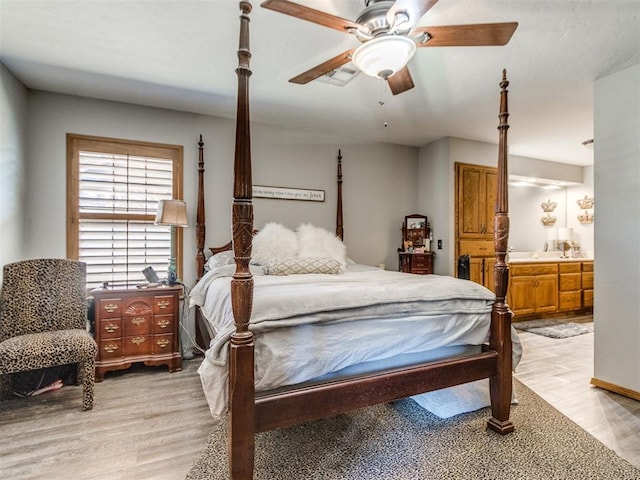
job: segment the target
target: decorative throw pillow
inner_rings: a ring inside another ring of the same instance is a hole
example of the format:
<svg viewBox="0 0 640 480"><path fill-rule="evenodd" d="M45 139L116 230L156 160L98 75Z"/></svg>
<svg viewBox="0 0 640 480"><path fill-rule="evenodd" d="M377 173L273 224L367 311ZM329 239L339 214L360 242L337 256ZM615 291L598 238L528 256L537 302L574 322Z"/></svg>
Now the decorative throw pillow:
<svg viewBox="0 0 640 480"><path fill-rule="evenodd" d="M205 270L208 271L214 270L221 267L235 263L234 255L232 251L225 251L211 256L207 261L205 265Z"/></svg>
<svg viewBox="0 0 640 480"><path fill-rule="evenodd" d="M255 265L261 265L265 264L272 258L280 258L295 257L298 252L298 239L296 233L290 229L278 223L271 222L266 224L253 238L251 263Z"/></svg>
<svg viewBox="0 0 640 480"><path fill-rule="evenodd" d="M310 224L303 224L298 227L297 232L299 249L298 256L302 258L309 257L327 257L339 262L344 271L346 267L347 252L346 247L340 239L332 233L322 228L314 226Z"/></svg>
<svg viewBox="0 0 640 480"><path fill-rule="evenodd" d="M280 275L303 274L338 274L343 272L341 263L333 259L326 257L297 257L295 258L273 258L262 267L264 275Z"/></svg>

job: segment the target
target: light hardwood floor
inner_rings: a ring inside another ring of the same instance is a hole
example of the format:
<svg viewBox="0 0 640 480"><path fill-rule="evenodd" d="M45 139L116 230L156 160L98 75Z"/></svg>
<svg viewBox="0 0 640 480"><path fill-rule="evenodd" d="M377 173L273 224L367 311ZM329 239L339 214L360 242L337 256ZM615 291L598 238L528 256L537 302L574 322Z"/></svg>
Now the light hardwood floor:
<svg viewBox="0 0 640 480"><path fill-rule="evenodd" d="M203 447L214 422L208 411L196 370L200 359L183 361L183 371L169 374L165 367L134 367L126 373L108 373L103 383L96 384L96 402L93 412L82 412L80 387L71 386L33 398L0 403L0 478L19 480L51 478L64 478L70 480L182 480ZM524 357L515 376L620 455L640 468L640 403L590 386L592 371L593 333L559 341L523 332Z"/></svg>
<svg viewBox="0 0 640 480"><path fill-rule="evenodd" d="M516 372L516 377L552 405L621 456L640 469L640 402L591 386L590 381L593 375L593 334L587 334L560 340L524 332L520 334L524 349L523 358Z"/></svg>

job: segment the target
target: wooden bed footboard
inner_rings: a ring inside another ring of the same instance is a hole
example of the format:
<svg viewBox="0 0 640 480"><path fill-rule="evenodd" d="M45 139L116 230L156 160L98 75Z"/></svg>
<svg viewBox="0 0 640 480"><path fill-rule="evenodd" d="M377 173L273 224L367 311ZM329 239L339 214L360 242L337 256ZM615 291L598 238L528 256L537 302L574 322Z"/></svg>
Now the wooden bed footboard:
<svg viewBox="0 0 640 480"><path fill-rule="evenodd" d="M254 339L249 327L253 298L253 278L249 269L253 231L252 180L249 96L250 59L249 42L249 15L253 6L247 1L240 1L240 27L237 76L238 85L232 217L233 241L218 250L233 249L236 267L231 283L231 294L235 328L229 347L229 414L228 442L230 479L253 479L255 440L256 433L338 414L350 410L481 379L488 378L490 383L491 416L486 426L502 435L514 431L514 426L509 417L512 389L511 313L506 303L508 283L508 268L506 261L509 228L507 182L508 81L504 70L500 84L498 175L498 186L494 224L494 242L496 254L495 277L496 300L492 310L490 340L481 353L316 385L291 389L281 392L256 394L254 383ZM198 279L204 274L204 182L203 143L200 137L197 223L196 230ZM342 155L338 151L338 211L336 217L336 235L343 239L342 210ZM210 339L198 312L198 334L204 347Z"/></svg>

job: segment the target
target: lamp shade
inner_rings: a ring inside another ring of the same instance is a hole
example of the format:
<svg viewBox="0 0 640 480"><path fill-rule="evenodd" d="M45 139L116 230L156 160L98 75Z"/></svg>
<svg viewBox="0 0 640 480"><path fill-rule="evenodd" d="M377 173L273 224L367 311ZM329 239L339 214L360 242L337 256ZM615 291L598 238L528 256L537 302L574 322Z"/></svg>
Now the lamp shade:
<svg viewBox="0 0 640 480"><path fill-rule="evenodd" d="M559 228L558 231L558 240L563 241L572 241L573 239L573 229L571 228Z"/></svg>
<svg viewBox="0 0 640 480"><path fill-rule="evenodd" d="M409 38L403 36L391 35L384 35L368 41L357 48L352 57L352 61L356 66L360 70L369 76L382 78L386 79L405 67L408 62L413 56L416 50L415 42Z"/></svg>
<svg viewBox="0 0 640 480"><path fill-rule="evenodd" d="M159 200L158 207L155 223L159 225L169 225L179 227L188 227L186 205L185 201L172 199L173 200Z"/></svg>

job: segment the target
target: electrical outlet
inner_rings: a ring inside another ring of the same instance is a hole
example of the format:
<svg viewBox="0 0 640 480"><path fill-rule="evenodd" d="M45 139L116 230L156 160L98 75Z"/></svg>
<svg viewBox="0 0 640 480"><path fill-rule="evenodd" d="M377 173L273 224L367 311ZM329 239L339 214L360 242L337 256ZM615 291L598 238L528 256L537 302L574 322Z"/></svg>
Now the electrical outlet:
<svg viewBox="0 0 640 480"><path fill-rule="evenodd" d="M443 248L442 239L438 239L437 242L437 249L440 250Z"/></svg>

